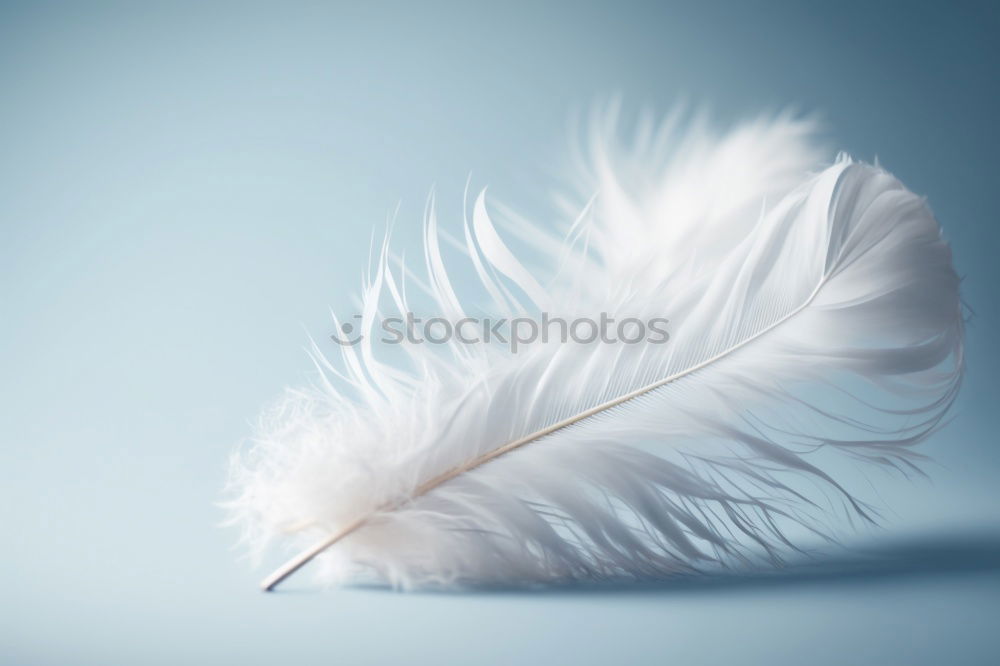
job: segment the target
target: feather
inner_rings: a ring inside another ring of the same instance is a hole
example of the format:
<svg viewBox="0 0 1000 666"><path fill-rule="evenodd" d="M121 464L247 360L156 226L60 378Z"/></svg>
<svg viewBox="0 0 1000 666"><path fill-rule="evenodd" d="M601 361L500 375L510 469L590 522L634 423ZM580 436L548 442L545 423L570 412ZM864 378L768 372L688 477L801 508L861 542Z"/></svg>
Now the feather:
<svg viewBox="0 0 1000 666"><path fill-rule="evenodd" d="M413 312L408 283L424 284L433 311L453 323L469 315L461 293L472 288L445 264L433 197L425 213L423 277L389 254L387 237L362 290L361 340L333 363L313 346L320 379L310 388L293 390L263 415L251 443L236 453L231 466L228 511L254 553L276 539L303 551L263 583L268 590L316 556L320 581L334 583L368 576L397 587L652 578L742 565L779 564L811 534L829 539L834 520L875 521L878 513L848 488L847 464L919 472L916 445L938 429L961 384L963 329L958 285L948 248L927 205L886 171L842 156L824 164L811 123L787 116L755 120L718 135L676 114L660 125L640 121L631 142L622 139L615 110L596 118L579 158L575 220L560 237L476 196L459 244L482 289L486 311L530 319L553 333L513 348L496 344L403 344L401 358L390 359L373 344L383 317ZM603 315L634 327L658 318L668 339L588 341L590 325ZM560 341L562 322L579 322L577 340ZM511 233L507 241L497 229L498 209ZM530 271L518 256L542 258Z"/></svg>

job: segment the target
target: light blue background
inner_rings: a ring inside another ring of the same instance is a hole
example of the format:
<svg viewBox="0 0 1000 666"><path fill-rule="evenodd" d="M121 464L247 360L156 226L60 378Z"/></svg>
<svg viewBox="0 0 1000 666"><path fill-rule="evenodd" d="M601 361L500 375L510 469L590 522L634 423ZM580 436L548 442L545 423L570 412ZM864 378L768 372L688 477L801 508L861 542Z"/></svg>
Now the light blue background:
<svg viewBox="0 0 1000 666"><path fill-rule="evenodd" d="M986 4L844 3L484 4L478 7L416 3L367 7L329 3L72 3L3 3L0 14L0 415L3 535L0 661L17 664L342 663L487 664L520 663L996 663L1000 552L995 529L1000 448L996 446L998 287L998 14ZM423 198L436 182L445 218L457 215L466 174L515 206L543 198L566 150L566 119L595 100L617 92L630 105L666 109L681 99L712 107L721 121L792 104L825 119L831 144L882 163L929 200L951 241L974 318L968 333L968 379L952 425L928 444L933 484L881 479L881 494L895 511L886 530L861 537L888 565L834 561L774 580L552 593L405 595L363 588L315 594L304 577L276 596L257 593L258 572L238 562L216 506L227 456L261 406L308 372L305 329L320 338L330 330L328 308L348 314L366 262L369 235L401 199L397 231L402 246L415 241Z"/></svg>

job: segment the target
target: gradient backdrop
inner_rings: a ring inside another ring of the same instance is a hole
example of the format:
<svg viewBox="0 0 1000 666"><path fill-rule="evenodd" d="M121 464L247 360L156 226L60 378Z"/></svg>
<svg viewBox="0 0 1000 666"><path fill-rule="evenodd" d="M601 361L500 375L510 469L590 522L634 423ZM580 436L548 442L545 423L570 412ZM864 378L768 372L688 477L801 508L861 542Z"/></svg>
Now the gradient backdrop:
<svg viewBox="0 0 1000 666"><path fill-rule="evenodd" d="M513 4L165 3L3 2L0 11L0 501L4 527L0 561L0 662L15 664L379 664L998 663L1000 604L998 393L998 154L999 13L990 4L902 2ZM276 596L256 592L260 573L239 562L217 506L227 457L263 404L307 376L306 330L322 339L331 329L327 311L350 314L372 234L399 200L398 240L413 247L425 194L436 182L445 221L457 221L466 176L523 211L545 196L566 153L568 118L597 100L618 92L628 108L668 109L682 99L712 109L720 122L790 105L823 118L831 145L882 163L930 201L951 241L973 317L968 334L968 379L952 425L926 446L933 483L879 478L880 493L893 510L885 530L858 537L886 558L882 566L834 561L772 580L541 593L403 595L369 588L314 594L303 575Z"/></svg>

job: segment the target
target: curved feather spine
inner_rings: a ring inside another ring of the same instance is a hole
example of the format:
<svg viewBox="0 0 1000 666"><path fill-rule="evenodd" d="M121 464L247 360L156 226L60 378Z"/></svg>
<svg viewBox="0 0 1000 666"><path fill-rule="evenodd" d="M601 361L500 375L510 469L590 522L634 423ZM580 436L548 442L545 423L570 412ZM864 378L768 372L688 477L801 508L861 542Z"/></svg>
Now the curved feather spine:
<svg viewBox="0 0 1000 666"><path fill-rule="evenodd" d="M546 428L509 443L439 475L422 484L415 490L410 499L420 497L461 474L476 468L525 445L539 440L555 432L664 386L713 363L749 344L809 305L821 287L822 282L801 306L765 330L729 349L691 368L587 410L576 416L565 419ZM322 552L365 524L367 516L357 520L291 559L262 581L261 588L265 591L270 591ZM379 509L379 511L392 510L397 506L391 505Z"/></svg>

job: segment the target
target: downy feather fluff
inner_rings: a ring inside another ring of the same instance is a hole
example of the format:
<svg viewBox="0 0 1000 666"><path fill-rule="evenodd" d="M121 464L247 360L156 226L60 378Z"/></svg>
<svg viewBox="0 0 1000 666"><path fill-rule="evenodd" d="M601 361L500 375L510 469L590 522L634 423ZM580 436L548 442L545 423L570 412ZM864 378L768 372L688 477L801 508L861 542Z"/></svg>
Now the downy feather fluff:
<svg viewBox="0 0 1000 666"><path fill-rule="evenodd" d="M404 345L405 363L385 361L376 341L379 318L413 310L406 288L421 284L436 313L454 322L467 315L444 257L433 199L425 213L424 270L413 272L383 246L363 289L362 341L331 362L314 346L320 379L310 388L293 390L262 416L253 440L233 458L228 508L254 552L276 538L297 550L344 533L311 564L325 583L370 576L398 587L651 578L731 566L780 563L805 535L827 535L834 519L873 520L876 514L837 477L847 461L916 472L915 446L938 428L961 383L963 326L957 277L937 223L923 200L882 169L841 156L825 164L810 123L787 116L757 120L716 135L698 121L639 122L629 142L622 139L615 112L596 117L578 156L577 193L563 201L576 220L558 236L476 196L460 233L464 275L479 275L485 312L495 316L624 317L669 319L667 344L533 342L516 351L489 344ZM514 243L544 264L529 271L515 254ZM503 217L506 242L495 223Z"/></svg>

